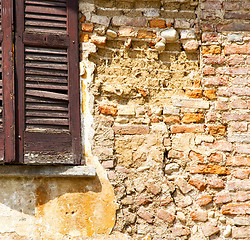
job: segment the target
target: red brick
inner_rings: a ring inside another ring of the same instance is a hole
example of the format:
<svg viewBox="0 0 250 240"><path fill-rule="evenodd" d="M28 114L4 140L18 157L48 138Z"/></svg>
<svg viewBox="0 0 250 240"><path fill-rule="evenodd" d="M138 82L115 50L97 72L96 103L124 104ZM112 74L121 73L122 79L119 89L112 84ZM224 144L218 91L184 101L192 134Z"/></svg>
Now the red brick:
<svg viewBox="0 0 250 240"><path fill-rule="evenodd" d="M203 114L185 114L182 119L182 121L181 119L182 123L202 123L206 120L205 119Z"/></svg>
<svg viewBox="0 0 250 240"><path fill-rule="evenodd" d="M138 134L136 135L148 134L149 132L149 127L144 125L117 125L113 127L115 134L126 135L133 135Z"/></svg>
<svg viewBox="0 0 250 240"><path fill-rule="evenodd" d="M241 157L237 156L239 157L235 156L237 157L228 157L226 163L227 166L238 166L236 167L243 166L250 166L250 157Z"/></svg>
<svg viewBox="0 0 250 240"><path fill-rule="evenodd" d="M189 157L188 155L189 159L190 159L195 162L199 163L203 163L204 161L204 156L203 158L202 154L196 152L191 150L189 153Z"/></svg>
<svg viewBox="0 0 250 240"><path fill-rule="evenodd" d="M202 227L202 231L203 233L206 237L209 237L218 233L219 231L220 233L220 229L212 223L208 222L209 223L205 223Z"/></svg>
<svg viewBox="0 0 250 240"><path fill-rule="evenodd" d="M133 28L129 27L121 27L118 31L118 36L121 37L133 37L135 36L135 32Z"/></svg>
<svg viewBox="0 0 250 240"><path fill-rule="evenodd" d="M204 55L203 58L203 62L206 64L216 64L220 65L225 64L226 61L224 57L223 56L215 55Z"/></svg>
<svg viewBox="0 0 250 240"><path fill-rule="evenodd" d="M89 23L82 23L81 26L82 31L87 32L88 32L92 33L94 28L93 24Z"/></svg>
<svg viewBox="0 0 250 240"><path fill-rule="evenodd" d="M204 191L206 187L206 182L203 181L196 178L191 178L188 182L189 184L195 187L200 191Z"/></svg>
<svg viewBox="0 0 250 240"><path fill-rule="evenodd" d="M106 105L103 105L99 106L99 111L101 114L110 115L114 116L117 115L117 108L113 106Z"/></svg>
<svg viewBox="0 0 250 240"><path fill-rule="evenodd" d="M227 63L231 66L238 65L243 65L244 63L244 57L239 55L233 55L229 57L227 61L229 62Z"/></svg>
<svg viewBox="0 0 250 240"><path fill-rule="evenodd" d="M238 169L234 171L233 174L234 177L240 179L248 179L250 174L250 168L249 170L247 169Z"/></svg>
<svg viewBox="0 0 250 240"><path fill-rule="evenodd" d="M195 167L190 167L189 171L193 174L197 173L206 174L211 174L226 175L230 174L230 172L226 167L222 167L218 165L213 165L210 164L206 165L199 165Z"/></svg>
<svg viewBox="0 0 250 240"><path fill-rule="evenodd" d="M223 160L223 154L221 153L212 153L207 159L209 162L214 163L221 163Z"/></svg>
<svg viewBox="0 0 250 240"><path fill-rule="evenodd" d="M157 19L153 19L149 21L149 24L151 28L165 28L166 26L166 21L165 20Z"/></svg>
<svg viewBox="0 0 250 240"><path fill-rule="evenodd" d="M205 66L203 69L203 74L206 75L214 75L215 73L215 68L210 66Z"/></svg>
<svg viewBox="0 0 250 240"><path fill-rule="evenodd" d="M230 194L225 192L226 193L221 192L219 193L217 193L213 199L216 204L222 204L227 203L232 201L232 198Z"/></svg>
<svg viewBox="0 0 250 240"><path fill-rule="evenodd" d="M222 214L227 215L243 215L250 214L250 204L241 204L229 203L231 204L223 205L221 209L222 210Z"/></svg>
<svg viewBox="0 0 250 240"><path fill-rule="evenodd" d="M202 42L217 42L218 40L218 34L216 33L210 33L206 32L208 33L203 33L202 36Z"/></svg>
<svg viewBox="0 0 250 240"><path fill-rule="evenodd" d="M226 45L224 49L224 51L225 55L236 54L249 54L250 52L250 44L246 45L230 44L231 45Z"/></svg>
<svg viewBox="0 0 250 240"><path fill-rule="evenodd" d="M137 36L137 38L141 39L145 39L150 38L150 39L152 38L156 38L156 33L155 33L152 31L143 30L139 30Z"/></svg>
<svg viewBox="0 0 250 240"><path fill-rule="evenodd" d="M175 216L168 212L162 209L160 209L159 211L158 209L157 216L157 217L165 222L170 223L170 224L174 222L175 218Z"/></svg>
<svg viewBox="0 0 250 240"><path fill-rule="evenodd" d="M179 125L180 121L180 117L176 116L167 116L169 117L164 117L163 120L164 123L169 124L174 124L178 123Z"/></svg>
<svg viewBox="0 0 250 240"><path fill-rule="evenodd" d="M80 42L85 42L83 43L89 42L89 34L84 33L80 33Z"/></svg>
<svg viewBox="0 0 250 240"><path fill-rule="evenodd" d="M213 77L205 78L204 81L204 85L207 86L211 85L212 86L220 86L227 85L229 77L228 79L228 76L224 76L222 77Z"/></svg>
<svg viewBox="0 0 250 240"><path fill-rule="evenodd" d="M201 206L205 206L212 202L212 197L211 196L207 194L208 195L203 195L199 197L198 196L197 203L200 207Z"/></svg>
<svg viewBox="0 0 250 240"><path fill-rule="evenodd" d="M171 127L171 133L203 133L205 130L205 126L203 124L199 124L193 125L189 124L191 125L176 125Z"/></svg>
<svg viewBox="0 0 250 240"><path fill-rule="evenodd" d="M207 183L210 188L219 189L221 189L225 187L225 184L223 180L218 178L211 178L207 180Z"/></svg>
<svg viewBox="0 0 250 240"><path fill-rule="evenodd" d="M220 140L221 141L216 141L213 143L205 143L205 146L209 147L209 148L221 151L232 151L232 143L226 141Z"/></svg>
<svg viewBox="0 0 250 240"><path fill-rule="evenodd" d="M215 25L212 23L203 22L202 24L201 22L201 29L204 33L206 31L209 32L213 32L215 29Z"/></svg>

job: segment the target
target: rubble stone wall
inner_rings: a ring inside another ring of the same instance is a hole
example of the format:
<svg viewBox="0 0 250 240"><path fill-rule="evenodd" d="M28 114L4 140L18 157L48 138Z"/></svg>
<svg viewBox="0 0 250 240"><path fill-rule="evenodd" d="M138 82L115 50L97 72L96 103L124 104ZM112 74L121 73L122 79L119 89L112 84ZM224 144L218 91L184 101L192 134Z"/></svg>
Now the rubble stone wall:
<svg viewBox="0 0 250 240"><path fill-rule="evenodd" d="M199 0L152 0L94 1L80 1L80 19L82 55L82 68L88 69L85 61L92 62L92 79L86 83L87 75L84 70L82 77L83 84L90 94L90 102L93 118L93 130L90 135L92 152L99 160L105 169L114 189L119 206L114 230L130 235L132 239L245 239L250 237L250 204L249 157L250 149L249 120L250 95L249 82L249 59L250 45L249 2L244 0Z"/></svg>

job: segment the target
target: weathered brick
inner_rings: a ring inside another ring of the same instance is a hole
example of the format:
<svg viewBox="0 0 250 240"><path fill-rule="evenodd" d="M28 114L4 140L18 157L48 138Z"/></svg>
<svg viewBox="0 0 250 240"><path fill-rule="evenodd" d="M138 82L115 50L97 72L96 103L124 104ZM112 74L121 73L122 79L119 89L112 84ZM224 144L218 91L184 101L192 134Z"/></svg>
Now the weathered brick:
<svg viewBox="0 0 250 240"><path fill-rule="evenodd" d="M229 2L225 1L224 3L223 1L223 8L226 10L230 10L228 11L235 10L239 10L240 8L240 2Z"/></svg>
<svg viewBox="0 0 250 240"><path fill-rule="evenodd" d="M218 42L218 33L214 33L207 32L203 33L202 34L202 42Z"/></svg>
<svg viewBox="0 0 250 240"><path fill-rule="evenodd" d="M209 107L209 102L207 101L202 100L198 99L193 99L177 98L172 98L172 102L174 106L180 107L191 108L197 108L208 109Z"/></svg>
<svg viewBox="0 0 250 240"><path fill-rule="evenodd" d="M94 28L93 24L89 23L82 23L81 26L81 30L85 32L91 32L92 33Z"/></svg>
<svg viewBox="0 0 250 240"><path fill-rule="evenodd" d="M208 215L206 211L202 210L198 209L200 210L194 211L193 210L190 214L193 221L199 221L203 222L207 221L208 217Z"/></svg>
<svg viewBox="0 0 250 240"><path fill-rule="evenodd" d="M118 36L121 37L134 37L135 35L135 30L133 28L129 27L123 27L119 28L118 32Z"/></svg>
<svg viewBox="0 0 250 240"><path fill-rule="evenodd" d="M234 23L224 24L218 24L217 23L216 28L218 32L227 31L250 31L250 27L249 24L245 24L244 22L232 22Z"/></svg>
<svg viewBox="0 0 250 240"><path fill-rule="evenodd" d="M240 67L219 67L217 70L217 72L221 74L234 75L244 75L248 74L248 68Z"/></svg>
<svg viewBox="0 0 250 240"><path fill-rule="evenodd" d="M213 142L215 143L205 143L205 146L209 147L209 148L221 151L228 151L228 152L232 151L232 143L226 141L220 140L216 141Z"/></svg>
<svg viewBox="0 0 250 240"><path fill-rule="evenodd" d="M202 2L201 5L201 9L208 10L217 10L222 9L222 5L221 2L215 1L205 1L207 2Z"/></svg>
<svg viewBox="0 0 250 240"><path fill-rule="evenodd" d="M206 64L216 64L221 65L226 63L226 59L222 56L218 55L204 55L203 58L203 62Z"/></svg>
<svg viewBox="0 0 250 240"><path fill-rule="evenodd" d="M84 33L80 33L80 42L84 42L85 43L89 42L89 38L90 40L89 35L90 34Z"/></svg>
<svg viewBox="0 0 250 240"><path fill-rule="evenodd" d="M221 163L223 160L223 154L221 153L212 153L208 158L207 156L207 160L212 163Z"/></svg>
<svg viewBox="0 0 250 240"><path fill-rule="evenodd" d="M147 211L144 207L140 207L138 211L137 210L137 215L143 219L147 222L149 223L153 223L154 217L152 214Z"/></svg>
<svg viewBox="0 0 250 240"><path fill-rule="evenodd" d="M226 45L224 49L224 51L225 55L236 54L249 54L250 52L250 44L240 45L234 43L232 44Z"/></svg>
<svg viewBox="0 0 250 240"><path fill-rule="evenodd" d="M233 113L227 112L222 114L222 119L228 121L249 121L250 119L250 114L246 113L241 113L237 112Z"/></svg>
<svg viewBox="0 0 250 240"><path fill-rule="evenodd" d="M189 184L195 187L200 191L204 191L206 187L206 182L203 181L199 179L195 178L191 178L188 182Z"/></svg>
<svg viewBox="0 0 250 240"><path fill-rule="evenodd" d="M160 202L160 206L166 206L171 202L173 202L173 198L170 196L165 197L161 198Z"/></svg>
<svg viewBox="0 0 250 240"><path fill-rule="evenodd" d="M215 105L215 109L218 110L228 110L229 106L229 103L226 101L216 101Z"/></svg>
<svg viewBox="0 0 250 240"><path fill-rule="evenodd" d="M250 174L250 168L249 170L247 169L238 169L234 171L233 174L234 177L240 179L248 179Z"/></svg>
<svg viewBox="0 0 250 240"><path fill-rule="evenodd" d="M202 123L206 120L205 119L203 114L185 114L182 119L182 121L181 119L182 123Z"/></svg>
<svg viewBox="0 0 250 240"><path fill-rule="evenodd" d="M161 191L162 190L160 186L156 186L158 185L152 183L148 183L147 186L147 191L155 195L158 195Z"/></svg>
<svg viewBox="0 0 250 240"><path fill-rule="evenodd" d="M180 159L184 157L184 153L182 152L180 152L172 149L168 152L168 156L169 158Z"/></svg>
<svg viewBox="0 0 250 240"><path fill-rule="evenodd" d="M171 133L203 133L205 130L205 126L202 124L192 124L188 125L177 125L171 126Z"/></svg>
<svg viewBox="0 0 250 240"><path fill-rule="evenodd" d="M214 75L215 73L215 68L211 66L205 66L203 69L203 74L206 75Z"/></svg>
<svg viewBox="0 0 250 240"><path fill-rule="evenodd" d="M110 115L114 116L117 115L117 107L113 106L106 105L103 105L99 106L99 111L101 114Z"/></svg>
<svg viewBox="0 0 250 240"><path fill-rule="evenodd" d="M235 152L237 153L244 154L250 154L250 144L236 144L235 148Z"/></svg>
<svg viewBox="0 0 250 240"><path fill-rule="evenodd" d="M227 85L229 77L228 79L228 76L224 76L222 77L214 77L204 78L204 85L207 86L220 86Z"/></svg>
<svg viewBox="0 0 250 240"><path fill-rule="evenodd" d="M176 237L187 236L191 234L191 233L188 227L182 226L176 226L170 229L170 230L172 233L174 237Z"/></svg>
<svg viewBox="0 0 250 240"><path fill-rule="evenodd" d="M175 199L175 201L178 207L183 208L184 208L191 205L193 202L192 198L190 196L186 196L180 199Z"/></svg>
<svg viewBox="0 0 250 240"><path fill-rule="evenodd" d="M211 45L207 46L203 46L202 49L202 54L220 54L221 52L221 47L218 45Z"/></svg>
<svg viewBox="0 0 250 240"><path fill-rule="evenodd" d="M149 126L141 125L126 125L120 124L122 125L116 125L113 127L115 134L122 135L132 135L139 134L137 135L148 134L149 132Z"/></svg>
<svg viewBox="0 0 250 240"><path fill-rule="evenodd" d="M193 98L202 98L202 96L203 90L201 89L186 89L185 92L186 96Z"/></svg>
<svg viewBox="0 0 250 240"><path fill-rule="evenodd" d="M234 100L230 102L230 106L234 109L247 109L248 107L248 105L246 101L242 100ZM244 95L244 92L241 94Z"/></svg>
<svg viewBox="0 0 250 240"><path fill-rule="evenodd" d="M156 38L156 33L155 33L152 31L143 30L139 30L137 34L137 38L142 39L152 38Z"/></svg>
<svg viewBox="0 0 250 240"><path fill-rule="evenodd" d="M166 21L165 20L157 19L151 19L153 20L149 20L149 26L152 28L165 28L166 26Z"/></svg>
<svg viewBox="0 0 250 240"><path fill-rule="evenodd" d="M227 203L232 201L232 198L230 194L226 192L221 192L217 193L213 199L216 204L222 204Z"/></svg>
<svg viewBox="0 0 250 240"><path fill-rule="evenodd" d="M91 18L91 22L94 23L106 26L107 27L108 27L110 22L110 18L106 16L100 16L93 14L92 14Z"/></svg>
<svg viewBox="0 0 250 240"><path fill-rule="evenodd" d="M248 192L243 191L239 191L235 193L235 200L239 202L244 202L250 200L250 193Z"/></svg>
<svg viewBox="0 0 250 240"><path fill-rule="evenodd" d="M211 188L217 189L221 189L225 187L225 184L223 180L218 178L209 178L207 181L208 186Z"/></svg>
<svg viewBox="0 0 250 240"><path fill-rule="evenodd" d="M193 187L187 183L187 181L180 177L178 177L175 181L175 183L180 189L183 194L185 194L189 192L193 189Z"/></svg>
<svg viewBox="0 0 250 240"><path fill-rule="evenodd" d="M212 202L212 197L210 195L206 194L207 195L202 195L198 197L197 201L196 201L199 206L205 206Z"/></svg>
<svg viewBox="0 0 250 240"><path fill-rule="evenodd" d="M146 195L139 195L135 200L135 202L138 206L142 205L146 205L147 204L152 203L153 199L152 201L152 198Z"/></svg>
<svg viewBox="0 0 250 240"><path fill-rule="evenodd" d="M207 237L209 237L218 233L219 231L220 233L220 229L216 226L214 224L207 222L209 223L206 223L202 225L202 230L203 234Z"/></svg>
<svg viewBox="0 0 250 240"><path fill-rule="evenodd" d="M104 161L102 162L102 166L106 169L110 169L114 168L114 161L112 160L107 160L109 161Z"/></svg>
<svg viewBox="0 0 250 240"><path fill-rule="evenodd" d="M227 19L248 19L248 20L250 19L250 15L249 13L239 12L227 12L224 14L224 18Z"/></svg>
<svg viewBox="0 0 250 240"><path fill-rule="evenodd" d="M169 117L164 117L163 120L164 123L169 124L174 124L178 123L178 125L181 121L180 122L180 117L178 116L167 116Z"/></svg>
<svg viewBox="0 0 250 240"><path fill-rule="evenodd" d="M227 215L243 215L250 214L250 204L244 204L228 203L230 204L224 205L222 206L221 211L222 209L222 214Z"/></svg>
<svg viewBox="0 0 250 240"><path fill-rule="evenodd" d="M243 166L250 166L250 157L243 157L237 156L235 157L228 157L226 163L226 165L231 166L238 166L236 167Z"/></svg>
<svg viewBox="0 0 250 240"><path fill-rule="evenodd" d="M91 42L99 46L100 46L104 47L106 44L106 37L99 36L95 35L92 35L91 38Z"/></svg>
<svg viewBox="0 0 250 240"><path fill-rule="evenodd" d="M205 31L210 32L214 32L216 26L212 23L204 22L202 23L201 24L201 29L203 32L207 32Z"/></svg>
<svg viewBox="0 0 250 240"><path fill-rule="evenodd" d="M209 134L214 135L212 136L225 135L226 131L226 127L225 126L221 126L211 125L209 127L208 125Z"/></svg>
<svg viewBox="0 0 250 240"><path fill-rule="evenodd" d="M241 96L250 96L250 88L246 87L245 88L241 87L232 87L228 89L231 93Z"/></svg>
<svg viewBox="0 0 250 240"><path fill-rule="evenodd" d="M111 22L113 26L127 26L140 27L144 27L147 25L147 21L146 18L141 17L137 17L131 18L124 16L115 16L113 17Z"/></svg>
<svg viewBox="0 0 250 240"><path fill-rule="evenodd" d="M194 167L190 167L189 169L190 173L194 174L196 173L207 174L211 174L226 175L230 174L230 172L226 167L222 167L218 165L214 165L208 164L210 165L199 165Z"/></svg>
<svg viewBox="0 0 250 240"><path fill-rule="evenodd" d="M231 55L228 59L227 61L230 66L239 65L243 65L245 61L243 56L237 55Z"/></svg>
<svg viewBox="0 0 250 240"><path fill-rule="evenodd" d="M249 191L250 189L250 179L244 180L240 180L236 179L238 180L232 180L227 182L227 187L229 191Z"/></svg>
<svg viewBox="0 0 250 240"><path fill-rule="evenodd" d="M188 157L190 157L188 158L195 162L199 163L203 163L204 161L204 156L203 158L202 154L196 152L191 150L189 153Z"/></svg>
<svg viewBox="0 0 250 240"><path fill-rule="evenodd" d="M245 226L243 227L233 227L232 232L232 238L235 239L248 239L250 235L250 228L249 226Z"/></svg>
<svg viewBox="0 0 250 240"><path fill-rule="evenodd" d="M175 216L168 212L162 209L160 209L159 211L158 209L157 216L157 217L165 222L170 223L170 224L174 222L175 218Z"/></svg>
<svg viewBox="0 0 250 240"><path fill-rule="evenodd" d="M234 224L234 225L239 226L249 226L250 224L250 217L245 217L239 216L241 217L235 217L233 218Z"/></svg>

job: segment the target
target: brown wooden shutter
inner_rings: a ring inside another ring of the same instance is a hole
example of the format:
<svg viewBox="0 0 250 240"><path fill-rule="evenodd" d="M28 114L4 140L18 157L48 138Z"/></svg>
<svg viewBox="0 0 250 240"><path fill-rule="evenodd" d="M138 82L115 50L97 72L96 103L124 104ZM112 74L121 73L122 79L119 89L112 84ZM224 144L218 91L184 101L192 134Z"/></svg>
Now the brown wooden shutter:
<svg viewBox="0 0 250 240"><path fill-rule="evenodd" d="M80 123L80 96L78 66L79 66L78 51L78 0L16 0L16 63L18 98L18 128L19 138L18 142L19 156L20 161L24 163L45 164L52 164L56 163L67 164L81 164Z"/></svg>
<svg viewBox="0 0 250 240"><path fill-rule="evenodd" d="M15 151L15 105L14 82L14 73L13 50L13 31L12 33L13 25L13 0L0 0L0 7L1 10L0 15L0 78L0 161L11 162L16 162Z"/></svg>

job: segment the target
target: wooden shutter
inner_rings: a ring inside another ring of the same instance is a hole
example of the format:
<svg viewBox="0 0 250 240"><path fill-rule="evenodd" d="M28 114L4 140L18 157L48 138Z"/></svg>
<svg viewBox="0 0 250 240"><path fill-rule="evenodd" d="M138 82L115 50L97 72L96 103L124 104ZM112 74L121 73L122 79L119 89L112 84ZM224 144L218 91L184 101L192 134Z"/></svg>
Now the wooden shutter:
<svg viewBox="0 0 250 240"><path fill-rule="evenodd" d="M80 164L81 159L80 128L80 98L78 66L79 66L78 51L78 0L16 0L16 63L18 98L18 139L19 158L22 163L47 164L52 164L56 163L65 164Z"/></svg>
<svg viewBox="0 0 250 240"><path fill-rule="evenodd" d="M13 24L13 0L1 0L0 3L0 68L0 161L11 162L16 162L15 153L15 110L14 77L13 47L13 34L12 30Z"/></svg>

